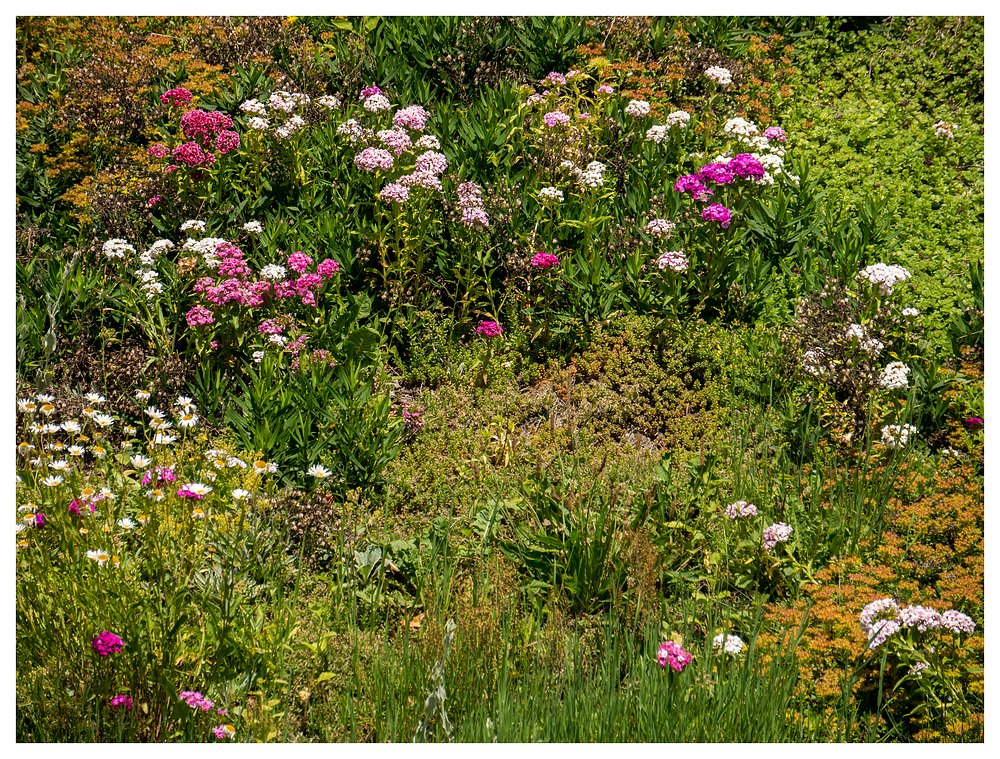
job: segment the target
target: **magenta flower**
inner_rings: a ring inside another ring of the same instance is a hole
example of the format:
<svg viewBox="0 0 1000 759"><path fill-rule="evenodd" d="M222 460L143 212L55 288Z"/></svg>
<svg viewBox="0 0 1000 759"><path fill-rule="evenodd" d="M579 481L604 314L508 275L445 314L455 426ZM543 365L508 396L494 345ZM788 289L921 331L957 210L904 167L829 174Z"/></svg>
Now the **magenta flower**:
<svg viewBox="0 0 1000 759"><path fill-rule="evenodd" d="M109 631L102 631L92 641L92 649L101 656L106 657L114 653L118 653L123 650L124 644L121 638L117 635Z"/></svg>
<svg viewBox="0 0 1000 759"><path fill-rule="evenodd" d="M710 163L701 167L698 172L697 177L701 182L709 181L718 184L730 184L735 180L736 174L729 164L717 163Z"/></svg>
<svg viewBox="0 0 1000 759"><path fill-rule="evenodd" d="M46 524L47 518L45 514L41 512L35 514L34 522L34 526L38 528L42 527Z"/></svg>
<svg viewBox="0 0 1000 759"><path fill-rule="evenodd" d="M741 178L746 179L758 179L764 176L766 172L765 168L761 162L751 154L742 153L734 156L727 165L732 172Z"/></svg>
<svg viewBox="0 0 1000 759"><path fill-rule="evenodd" d="M605 94L609 95L614 93L614 86L605 83L600 85L596 90L597 93L601 94Z"/></svg>
<svg viewBox="0 0 1000 759"><path fill-rule="evenodd" d="M238 149L240 144L240 138L237 132L229 130L224 130L219 132L215 139L215 146L220 154L226 154L234 151Z"/></svg>
<svg viewBox="0 0 1000 759"><path fill-rule="evenodd" d="M210 152L203 150L201 146L195 142L187 142L178 146L173 150L172 155L181 163L188 166L193 167L212 164L215 160L214 155Z"/></svg>
<svg viewBox="0 0 1000 759"><path fill-rule="evenodd" d="M340 265L336 260L330 259L326 259L317 265L317 273L326 279L330 279L340 271Z"/></svg>
<svg viewBox="0 0 1000 759"><path fill-rule="evenodd" d="M382 94L381 90L377 85L373 85L366 88L361 91L359 99L364 100L371 96L376 95Z"/></svg>
<svg viewBox="0 0 1000 759"><path fill-rule="evenodd" d="M704 200L714 194L703 183L698 175L684 175L679 177L674 186L675 191L683 193L689 193L695 200Z"/></svg>
<svg viewBox="0 0 1000 759"><path fill-rule="evenodd" d="M566 78L563 74L556 72L550 72L541 82L541 84L550 85L562 85L566 84Z"/></svg>
<svg viewBox="0 0 1000 759"><path fill-rule="evenodd" d="M158 159L163 158L170 154L169 148L161 143L154 143L147 148L147 153L151 156Z"/></svg>
<svg viewBox="0 0 1000 759"><path fill-rule="evenodd" d="M162 103L177 107L189 104L193 99L193 94L188 90L184 88L173 88L161 94L160 98Z"/></svg>
<svg viewBox="0 0 1000 759"><path fill-rule="evenodd" d="M476 332L480 335L490 338L497 337L503 333L503 329L497 322L489 320L482 320L477 327Z"/></svg>
<svg viewBox="0 0 1000 759"><path fill-rule="evenodd" d="M186 321L191 328L211 324L214 322L213 312L202 306L194 306L186 313Z"/></svg>
<svg viewBox="0 0 1000 759"><path fill-rule="evenodd" d="M193 709L200 709L203 711L209 711L214 706L214 702L206 697L199 691L183 691L179 693L179 699L183 701Z"/></svg>
<svg viewBox="0 0 1000 759"><path fill-rule="evenodd" d="M304 273L312 263L312 259L302 252L300 251L296 251L289 256L288 263L289 268L298 273Z"/></svg>
<svg viewBox="0 0 1000 759"><path fill-rule="evenodd" d="M677 672L682 672L693 659L692 654L686 651L681 645L671 641L662 643L659 649L657 658L660 666L664 668L668 665Z"/></svg>
<svg viewBox="0 0 1000 759"><path fill-rule="evenodd" d="M537 252L531 260L531 265L536 268L549 268L557 266L559 263L559 258L553 254L545 252Z"/></svg>
<svg viewBox="0 0 1000 759"><path fill-rule="evenodd" d="M975 428L983 426L984 422L984 419L980 417L970 417L965 419L964 418L964 423L971 428Z"/></svg>
<svg viewBox="0 0 1000 759"><path fill-rule="evenodd" d="M123 694L118 694L110 699L110 705L114 708L125 706L126 710L133 710L133 699Z"/></svg>
<svg viewBox="0 0 1000 759"><path fill-rule="evenodd" d="M731 222L731 211L721 204L716 203L708 206L703 210L701 216L703 220L710 221L716 221L720 223L723 228L727 228Z"/></svg>

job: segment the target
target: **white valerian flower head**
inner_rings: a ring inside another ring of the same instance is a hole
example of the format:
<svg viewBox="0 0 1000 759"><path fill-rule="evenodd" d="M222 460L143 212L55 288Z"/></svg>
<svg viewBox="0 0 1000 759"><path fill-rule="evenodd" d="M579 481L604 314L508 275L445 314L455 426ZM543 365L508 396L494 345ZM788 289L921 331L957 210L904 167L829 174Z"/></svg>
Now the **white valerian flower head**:
<svg viewBox="0 0 1000 759"><path fill-rule="evenodd" d="M883 370L879 381L881 386L890 391L902 389L906 389L909 385L908 380L909 368L906 364L897 361L889 363Z"/></svg>
<svg viewBox="0 0 1000 759"><path fill-rule="evenodd" d="M713 648L718 651L723 651L728 654L735 656L743 652L746 646L742 639L735 635L725 634L718 634L713 639Z"/></svg>

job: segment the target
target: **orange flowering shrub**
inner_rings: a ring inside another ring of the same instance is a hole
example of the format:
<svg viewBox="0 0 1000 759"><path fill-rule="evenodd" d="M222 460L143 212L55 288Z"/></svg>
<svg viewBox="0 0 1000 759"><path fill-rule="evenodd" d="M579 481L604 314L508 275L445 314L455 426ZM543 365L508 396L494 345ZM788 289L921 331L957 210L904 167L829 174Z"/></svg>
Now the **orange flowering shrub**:
<svg viewBox="0 0 1000 759"><path fill-rule="evenodd" d="M914 739L923 740L976 739L976 725L982 721L984 572L983 499L981 482L973 464L946 457L928 472L913 464L902 464L894 485L895 495L888 504L883 535L863 546L857 555L840 558L815 574L812 582L804 586L802 597L791 607L770 605L765 620L773 631L759 636L758 645L766 651L806 623L796 654L801 692L818 712L837 704L848 689L863 719L876 720L880 674L883 679L882 707L890 706L893 718L906 725ZM946 674L969 707L963 711L958 704L933 706L915 686L916 679L906 666L890 654L886 659L884 672L880 672L881 650L869 652L869 639L860 626L859 613L873 600L890 597L902 604L927 606L941 612L952 608L973 618L977 632L962 641Z"/></svg>

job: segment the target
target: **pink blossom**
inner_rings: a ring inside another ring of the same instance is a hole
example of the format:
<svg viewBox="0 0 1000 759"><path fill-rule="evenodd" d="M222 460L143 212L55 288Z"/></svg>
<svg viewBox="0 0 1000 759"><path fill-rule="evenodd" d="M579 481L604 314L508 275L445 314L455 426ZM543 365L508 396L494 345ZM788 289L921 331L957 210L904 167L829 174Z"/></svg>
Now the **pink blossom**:
<svg viewBox="0 0 1000 759"><path fill-rule="evenodd" d="M147 148L147 153L151 156L158 159L163 158L170 154L169 148L161 143L154 143Z"/></svg>
<svg viewBox="0 0 1000 759"><path fill-rule="evenodd" d="M489 320L482 320L477 327L476 332L480 335L490 338L497 337L503 333L503 329L497 322Z"/></svg>
<svg viewBox="0 0 1000 759"><path fill-rule="evenodd" d="M240 144L240 138L237 132L229 130L224 130L219 132L215 139L215 146L220 154L226 154L234 151L238 149Z"/></svg>
<svg viewBox="0 0 1000 759"><path fill-rule="evenodd" d="M550 268L559 265L559 259L556 255L549 253L540 251L534 255L531 261L531 265L536 268Z"/></svg>
<svg viewBox="0 0 1000 759"><path fill-rule="evenodd" d="M398 183L392 183L383 188L379 195L382 200L399 204L406 202L409 197L409 192L408 188Z"/></svg>
<svg viewBox="0 0 1000 759"><path fill-rule="evenodd" d="M368 147L363 150L355 157L354 162L358 168L369 172L373 172L379 169L386 170L392 168L394 161L392 154L385 150L378 148Z"/></svg>
<svg viewBox="0 0 1000 759"><path fill-rule="evenodd" d="M124 647L122 639L117 635L109 631L101 631L92 641L92 649L102 657L107 657L112 654L121 652Z"/></svg>
<svg viewBox="0 0 1000 759"><path fill-rule="evenodd" d="M330 279L340 271L340 264L336 261L332 259L326 259L317 265L317 273L326 279Z"/></svg>
<svg viewBox="0 0 1000 759"><path fill-rule="evenodd" d="M716 221L720 223L723 228L728 228L731 222L731 213L727 207L717 203L708 206L702 211L701 218L707 221Z"/></svg>
<svg viewBox="0 0 1000 759"><path fill-rule="evenodd" d="M161 94L160 99L162 103L178 107L188 104L193 101L193 94L188 90L184 88L173 88Z"/></svg>
<svg viewBox="0 0 1000 759"><path fill-rule="evenodd" d="M299 250L290 255L287 263L289 268L298 273L304 273L312 263L312 259Z"/></svg>
<svg viewBox="0 0 1000 759"><path fill-rule="evenodd" d="M669 665L675 672L682 672L694 657L680 645L672 641L667 641L660 645L657 658L659 665L664 668Z"/></svg>
<svg viewBox="0 0 1000 759"><path fill-rule="evenodd" d="M213 312L203 306L194 306L186 313L186 321L191 328L211 324L214 322Z"/></svg>
<svg viewBox="0 0 1000 759"><path fill-rule="evenodd" d="M556 127L556 126L568 124L570 120L569 116L561 111L557 110L544 114L543 119L544 123L549 127Z"/></svg>
<svg viewBox="0 0 1000 759"><path fill-rule="evenodd" d="M414 105L398 111L393 118L394 126L411 129L415 131L423 131L430 114L422 107L418 105Z"/></svg>

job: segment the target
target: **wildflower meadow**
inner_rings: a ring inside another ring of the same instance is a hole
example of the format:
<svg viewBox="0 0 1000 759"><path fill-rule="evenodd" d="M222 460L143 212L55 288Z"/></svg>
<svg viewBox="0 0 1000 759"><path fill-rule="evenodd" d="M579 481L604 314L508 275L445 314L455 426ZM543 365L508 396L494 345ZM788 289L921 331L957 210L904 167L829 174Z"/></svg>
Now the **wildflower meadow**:
<svg viewBox="0 0 1000 759"><path fill-rule="evenodd" d="M19 742L980 742L984 741L984 264L984 20L980 17L61 17L18 17L16 28L16 388L14 426L16 737Z"/></svg>

